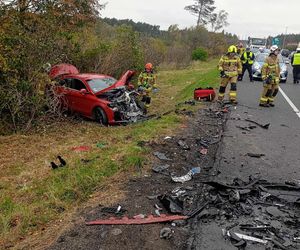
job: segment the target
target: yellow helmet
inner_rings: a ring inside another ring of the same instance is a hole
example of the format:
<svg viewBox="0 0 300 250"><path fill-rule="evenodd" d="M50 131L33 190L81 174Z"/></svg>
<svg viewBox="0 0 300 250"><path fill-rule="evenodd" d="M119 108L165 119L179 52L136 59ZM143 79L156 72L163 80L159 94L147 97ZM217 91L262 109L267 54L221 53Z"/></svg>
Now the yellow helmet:
<svg viewBox="0 0 300 250"><path fill-rule="evenodd" d="M228 49L228 53L237 53L237 47L233 45L231 45Z"/></svg>

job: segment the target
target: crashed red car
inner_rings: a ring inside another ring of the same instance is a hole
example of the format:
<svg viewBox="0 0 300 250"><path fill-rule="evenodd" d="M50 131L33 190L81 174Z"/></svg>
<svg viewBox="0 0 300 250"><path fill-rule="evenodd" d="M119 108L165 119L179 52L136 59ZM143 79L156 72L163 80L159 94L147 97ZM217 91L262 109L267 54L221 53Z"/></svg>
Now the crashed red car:
<svg viewBox="0 0 300 250"><path fill-rule="evenodd" d="M55 81L55 85L48 86L46 89L46 93L54 93L55 96L59 96L60 103L69 110L80 114L84 116L95 120L104 125L122 123L135 122L144 115L143 107L141 107L138 103L135 90L131 91L133 87L130 82L136 71L129 70L118 80L110 76L99 74L81 74L75 66L68 64L60 64L52 67L49 73L50 80Z"/></svg>

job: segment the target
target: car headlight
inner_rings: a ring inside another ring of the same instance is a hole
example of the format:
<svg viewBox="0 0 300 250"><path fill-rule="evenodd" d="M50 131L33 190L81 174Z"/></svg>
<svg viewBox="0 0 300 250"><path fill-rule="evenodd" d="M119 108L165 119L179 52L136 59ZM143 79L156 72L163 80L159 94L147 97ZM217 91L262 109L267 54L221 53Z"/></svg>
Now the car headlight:
<svg viewBox="0 0 300 250"><path fill-rule="evenodd" d="M281 69L281 73L285 73L287 70L287 68L286 67L282 67Z"/></svg>

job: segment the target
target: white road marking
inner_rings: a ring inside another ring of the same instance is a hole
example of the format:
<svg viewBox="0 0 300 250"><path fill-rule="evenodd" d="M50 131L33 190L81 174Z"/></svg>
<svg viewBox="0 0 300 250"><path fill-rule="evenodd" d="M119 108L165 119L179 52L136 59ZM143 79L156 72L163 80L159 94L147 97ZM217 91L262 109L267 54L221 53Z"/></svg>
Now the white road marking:
<svg viewBox="0 0 300 250"><path fill-rule="evenodd" d="M280 93L281 93L288 103L292 108L295 113L296 113L299 118L300 118L300 112L299 110L293 103L290 99L280 87L279 88Z"/></svg>

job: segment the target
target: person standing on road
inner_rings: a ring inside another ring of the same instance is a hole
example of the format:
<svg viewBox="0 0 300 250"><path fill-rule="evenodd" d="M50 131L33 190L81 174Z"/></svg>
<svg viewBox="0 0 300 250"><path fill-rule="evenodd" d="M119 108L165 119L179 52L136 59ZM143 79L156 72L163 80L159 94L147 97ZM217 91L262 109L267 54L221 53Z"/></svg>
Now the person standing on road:
<svg viewBox="0 0 300 250"><path fill-rule="evenodd" d="M300 73L300 48L299 46L296 50L296 51L295 55L294 53L291 59L291 63L293 68L293 74L294 84L299 83L299 79L300 77L298 76Z"/></svg>
<svg viewBox="0 0 300 250"><path fill-rule="evenodd" d="M274 107L274 99L278 93L279 89L280 75L280 68L278 56L279 52L279 49L277 45L273 45L270 49L270 54L266 59L264 64L262 68L262 79L264 83L263 86L263 92L261 97L259 106L266 107Z"/></svg>
<svg viewBox="0 0 300 250"><path fill-rule="evenodd" d="M231 86L229 95L230 99L230 100L233 104L237 104L237 83L238 75L242 73L242 66L240 58L237 54L237 50L236 46L233 45L228 48L228 51L226 55L222 56L219 62L218 67L220 74L221 79L222 79L220 84L218 100L223 102L225 94L227 85L230 83Z"/></svg>
<svg viewBox="0 0 300 250"><path fill-rule="evenodd" d="M253 82L253 75L252 68L254 61L255 57L253 53L253 52L250 51L250 47L247 47L245 52L242 54L241 59L243 67L242 73L239 77L239 80L242 81L243 79L244 74L246 70L247 70L249 74L250 82Z"/></svg>
<svg viewBox="0 0 300 250"><path fill-rule="evenodd" d="M140 74L138 78L138 90L142 95L142 102L145 103L145 107L150 107L151 99L150 94L152 90L157 90L156 76L153 71L153 66L151 63L147 63L145 66L145 70L142 72Z"/></svg>

